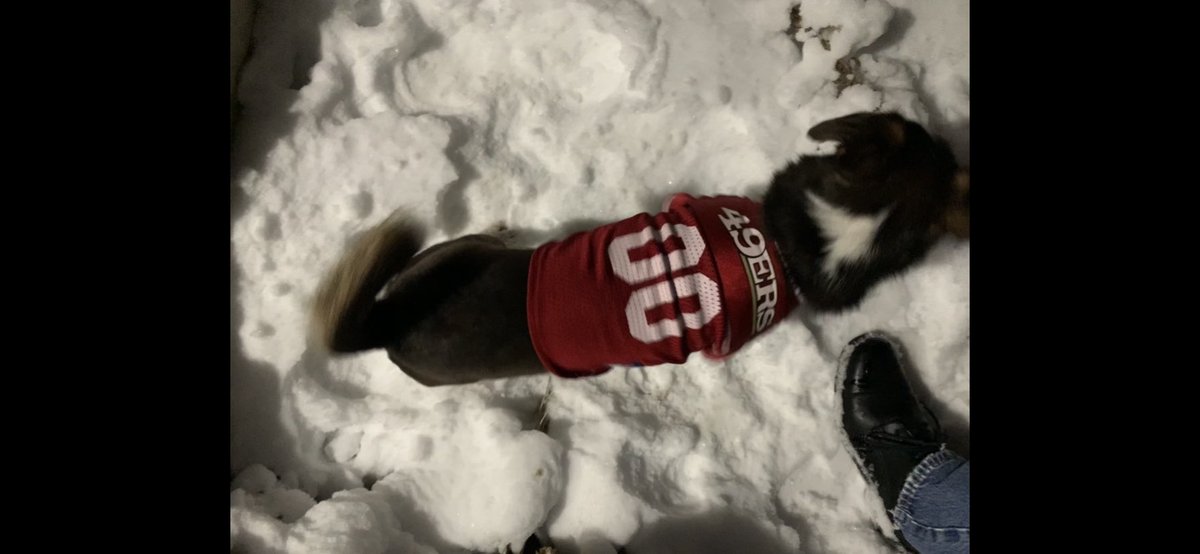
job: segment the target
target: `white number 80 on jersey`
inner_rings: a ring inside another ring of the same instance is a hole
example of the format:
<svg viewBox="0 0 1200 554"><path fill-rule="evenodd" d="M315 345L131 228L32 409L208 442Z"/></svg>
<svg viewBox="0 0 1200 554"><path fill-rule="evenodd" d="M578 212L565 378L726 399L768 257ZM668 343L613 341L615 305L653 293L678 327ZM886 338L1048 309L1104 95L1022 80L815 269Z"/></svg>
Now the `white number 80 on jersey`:
<svg viewBox="0 0 1200 554"><path fill-rule="evenodd" d="M682 337L683 326L698 331L722 311L718 284L698 270L668 280L644 286L633 292L626 306L626 318L631 336L646 344L655 343L670 337ZM614 274L628 284L634 286L661 278L669 269L672 275L697 266L705 251L706 245L698 229L693 226L665 223L659 228L647 227L638 232L617 236L608 247L608 255ZM682 312L682 323L679 318L649 322L647 315L648 310L696 295L700 306L699 312ZM679 236L685 248L668 253L665 264L662 256L655 256L634 262L630 257L630 252L654 240L661 244L673 236Z"/></svg>

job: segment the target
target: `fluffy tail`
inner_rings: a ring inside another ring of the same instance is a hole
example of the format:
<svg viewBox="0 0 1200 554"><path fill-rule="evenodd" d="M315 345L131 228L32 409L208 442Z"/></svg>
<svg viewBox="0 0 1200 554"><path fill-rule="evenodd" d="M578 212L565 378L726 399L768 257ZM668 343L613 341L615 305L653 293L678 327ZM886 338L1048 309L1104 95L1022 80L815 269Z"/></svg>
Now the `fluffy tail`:
<svg viewBox="0 0 1200 554"><path fill-rule="evenodd" d="M366 232L351 245L317 289L311 315L312 329L317 339L331 352L348 353L378 348L386 345L387 333L370 329L369 317L378 293L396 273L400 271L419 250L423 242L422 232L413 223L398 215L392 217Z"/></svg>

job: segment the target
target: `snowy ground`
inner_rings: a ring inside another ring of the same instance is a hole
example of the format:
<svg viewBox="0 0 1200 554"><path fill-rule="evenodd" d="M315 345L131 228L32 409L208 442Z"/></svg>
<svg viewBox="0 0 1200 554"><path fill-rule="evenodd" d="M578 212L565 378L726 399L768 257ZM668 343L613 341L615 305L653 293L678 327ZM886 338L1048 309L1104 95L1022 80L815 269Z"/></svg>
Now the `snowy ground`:
<svg viewBox="0 0 1200 554"><path fill-rule="evenodd" d="M565 551L608 552L622 544L631 552L888 552L896 548L875 528L887 520L840 442L834 391L835 360L843 344L862 331L881 327L904 339L919 373L917 386L948 429L954 446L969 455L969 243L945 241L914 269L876 288L858 311L815 318L810 328L793 316L723 364L693 356L686 365L614 370L598 378L570 381L543 376L458 387L426 389L392 366L381 351L332 361L310 346L304 316L314 286L350 238L402 206L425 222L431 243L504 224L529 246L579 229L655 209L672 192L760 195L774 170L817 147L803 133L823 119L875 108L898 110L950 139L961 162L969 162L969 10L967 0L803 0L798 45L788 36L790 0L263 0L239 95L245 106L234 149L231 404L231 549L243 552L493 552L541 528ZM850 54L860 60L862 82L839 91L836 62ZM533 429L533 412L550 386L548 436Z"/></svg>

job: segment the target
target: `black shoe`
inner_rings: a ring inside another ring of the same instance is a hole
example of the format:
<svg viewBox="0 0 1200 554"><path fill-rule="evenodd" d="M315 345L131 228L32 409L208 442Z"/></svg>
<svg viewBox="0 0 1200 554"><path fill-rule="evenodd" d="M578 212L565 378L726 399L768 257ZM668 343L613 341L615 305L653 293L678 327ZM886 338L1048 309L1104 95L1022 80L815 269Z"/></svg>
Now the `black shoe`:
<svg viewBox="0 0 1200 554"><path fill-rule="evenodd" d="M943 434L935 417L915 398L904 374L908 369L902 349L895 340L879 332L870 332L854 338L841 354L839 386L842 405L842 423L856 455L856 461L867 480L877 488L890 518L906 478L921 460L942 448Z"/></svg>

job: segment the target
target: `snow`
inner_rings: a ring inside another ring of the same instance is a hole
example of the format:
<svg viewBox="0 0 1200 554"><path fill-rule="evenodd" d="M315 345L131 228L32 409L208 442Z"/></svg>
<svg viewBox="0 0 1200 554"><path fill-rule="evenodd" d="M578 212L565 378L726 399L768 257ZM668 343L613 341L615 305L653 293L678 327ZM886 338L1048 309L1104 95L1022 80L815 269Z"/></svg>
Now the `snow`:
<svg viewBox="0 0 1200 554"><path fill-rule="evenodd" d="M307 335L307 304L318 281L353 236L402 208L426 227L428 244L502 225L525 246L657 208L673 193L762 195L772 173L798 155L826 151L804 135L810 126L829 118L875 108L897 110L949 138L962 164L969 163L969 6L964 0L804 0L798 43L788 36L789 1L655 0L262 0L238 95L244 107L234 147L233 297L234 335L231 371L231 550L246 552L492 552L541 529L564 551L696 552L721 551L897 552L881 506L842 445L834 392L835 364L843 344L864 331L883 328L903 341L915 365L914 384L950 433L951 445L969 456L969 243L946 240L916 267L876 287L859 308L839 315L792 316L724 363L693 356L685 365L614 370L600 377L575 381L541 376L453 387L424 388L392 365L381 351L330 360ZM836 60L857 54L863 81L838 92ZM549 387L549 434L536 431L535 411Z"/></svg>

